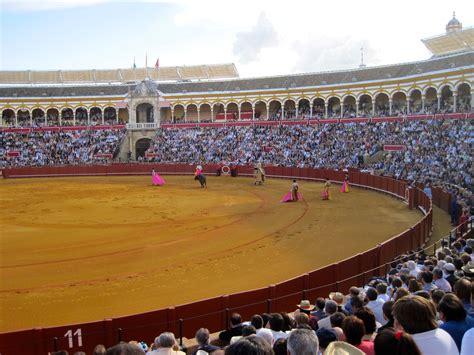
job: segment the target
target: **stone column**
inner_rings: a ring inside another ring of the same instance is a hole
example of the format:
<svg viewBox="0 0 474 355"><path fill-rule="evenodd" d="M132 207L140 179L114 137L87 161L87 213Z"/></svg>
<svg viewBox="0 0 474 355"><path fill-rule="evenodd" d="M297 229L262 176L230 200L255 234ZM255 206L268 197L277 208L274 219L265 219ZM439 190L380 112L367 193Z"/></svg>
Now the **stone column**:
<svg viewBox="0 0 474 355"><path fill-rule="evenodd" d="M197 111L198 119L198 123L200 123L200 109L198 106Z"/></svg>
<svg viewBox="0 0 474 355"><path fill-rule="evenodd" d="M453 95L453 112L456 112L457 110L457 92L454 92Z"/></svg>
<svg viewBox="0 0 474 355"><path fill-rule="evenodd" d="M389 102L389 116L392 116L392 100L390 97Z"/></svg>
<svg viewBox="0 0 474 355"><path fill-rule="evenodd" d="M325 117L327 120L328 116L328 103L326 102L324 103L325 109Z"/></svg>
<svg viewBox="0 0 474 355"><path fill-rule="evenodd" d="M439 113L440 110L441 100L441 96L438 92L437 95L437 109Z"/></svg>
<svg viewBox="0 0 474 355"><path fill-rule="evenodd" d="M255 121L255 105L252 105L252 121Z"/></svg>
<svg viewBox="0 0 474 355"><path fill-rule="evenodd" d="M425 108L425 95L423 94L421 95L422 107L422 111L424 114Z"/></svg>
<svg viewBox="0 0 474 355"><path fill-rule="evenodd" d="M406 114L409 115L410 113L410 100L408 96L406 100L407 106L407 110Z"/></svg>
<svg viewBox="0 0 474 355"><path fill-rule="evenodd" d="M359 101L357 98L356 103L356 117L360 116L359 115Z"/></svg>
<svg viewBox="0 0 474 355"><path fill-rule="evenodd" d="M313 104L314 103L310 102L310 114L309 112L310 117L309 117L311 120L313 113Z"/></svg>
<svg viewBox="0 0 474 355"><path fill-rule="evenodd" d="M340 116L341 120L343 118L344 106L342 101L340 101Z"/></svg>

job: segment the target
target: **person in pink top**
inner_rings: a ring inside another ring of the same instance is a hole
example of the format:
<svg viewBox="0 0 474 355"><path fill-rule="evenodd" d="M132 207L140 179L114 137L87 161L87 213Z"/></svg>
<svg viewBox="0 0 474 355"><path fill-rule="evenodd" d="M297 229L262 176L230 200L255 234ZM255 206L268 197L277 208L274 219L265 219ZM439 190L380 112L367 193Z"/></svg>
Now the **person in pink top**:
<svg viewBox="0 0 474 355"><path fill-rule="evenodd" d="M374 344L372 341L362 340L362 339L365 334L365 329L364 322L360 319L355 316L348 316L343 320L342 324L342 328L347 342L352 345L356 347L368 355L375 355L374 348Z"/></svg>
<svg viewBox="0 0 474 355"><path fill-rule="evenodd" d="M152 173L152 185L155 186L163 186L165 183L165 181L153 168Z"/></svg>

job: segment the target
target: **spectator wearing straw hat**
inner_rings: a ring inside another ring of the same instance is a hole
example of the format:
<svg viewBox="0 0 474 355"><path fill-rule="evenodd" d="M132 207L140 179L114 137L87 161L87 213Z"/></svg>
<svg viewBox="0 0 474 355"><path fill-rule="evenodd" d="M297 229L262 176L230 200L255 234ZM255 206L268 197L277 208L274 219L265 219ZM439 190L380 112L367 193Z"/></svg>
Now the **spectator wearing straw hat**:
<svg viewBox="0 0 474 355"><path fill-rule="evenodd" d="M346 311L344 307L344 306L347 302L347 297L343 294L340 292L331 292L329 295L329 299L334 301L335 302L336 302L338 309L337 311L340 312L345 313L343 314L348 315L347 309Z"/></svg>

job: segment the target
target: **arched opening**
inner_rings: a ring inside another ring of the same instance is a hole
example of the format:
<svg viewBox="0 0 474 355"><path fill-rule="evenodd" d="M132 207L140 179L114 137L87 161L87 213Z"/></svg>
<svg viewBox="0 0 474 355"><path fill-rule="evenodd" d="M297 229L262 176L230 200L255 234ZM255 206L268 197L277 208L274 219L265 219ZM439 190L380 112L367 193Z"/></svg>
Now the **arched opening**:
<svg viewBox="0 0 474 355"><path fill-rule="evenodd" d="M101 109L97 107L93 107L90 111L90 124L93 125L99 125L103 124L102 114L102 110Z"/></svg>
<svg viewBox="0 0 474 355"><path fill-rule="evenodd" d="M14 126L15 124L15 112L11 109L6 109L2 111L2 126Z"/></svg>
<svg viewBox="0 0 474 355"><path fill-rule="evenodd" d="M308 99L300 99L298 103L298 117L305 119L308 119L310 115L310 103Z"/></svg>
<svg viewBox="0 0 474 355"><path fill-rule="evenodd" d="M425 95L425 113L432 114L436 113L437 109L437 92L435 88L434 87L430 87L426 90Z"/></svg>
<svg viewBox="0 0 474 355"><path fill-rule="evenodd" d="M61 125L64 126L73 126L74 124L74 113L72 109L70 108L63 108L61 111Z"/></svg>
<svg viewBox="0 0 474 355"><path fill-rule="evenodd" d="M75 124L79 126L84 126L88 124L88 113L86 109L81 107L79 108L77 108L75 114Z"/></svg>
<svg viewBox="0 0 474 355"><path fill-rule="evenodd" d="M267 106L265 102L263 101L258 101L255 105L255 119L258 120L268 120L269 116L268 118Z"/></svg>
<svg viewBox="0 0 474 355"><path fill-rule="evenodd" d="M136 122L139 123L153 123L154 121L154 106L149 103L140 103L136 108Z"/></svg>
<svg viewBox="0 0 474 355"><path fill-rule="evenodd" d="M210 104L202 104L200 107L200 121L203 122L211 122L212 120L212 113Z"/></svg>
<svg viewBox="0 0 474 355"><path fill-rule="evenodd" d="M221 103L217 103L213 105L213 110L214 120L221 120L221 121L225 119L224 114L224 105Z"/></svg>
<svg viewBox="0 0 474 355"><path fill-rule="evenodd" d="M461 112L470 112L471 110L471 99L472 101L471 92L471 87L466 83L461 83L457 88L457 104L456 111Z"/></svg>
<svg viewBox="0 0 474 355"><path fill-rule="evenodd" d="M341 110L340 99L337 97L332 97L328 99L328 117L334 118L335 117L340 117Z"/></svg>
<svg viewBox="0 0 474 355"><path fill-rule="evenodd" d="M58 109L54 108L49 108L46 113L47 121L47 125L50 126L59 126L59 113Z"/></svg>
<svg viewBox="0 0 474 355"><path fill-rule="evenodd" d="M239 117L238 106L236 103L232 102L232 103L227 104L226 113L226 119L229 120L237 120Z"/></svg>
<svg viewBox="0 0 474 355"><path fill-rule="evenodd" d="M19 109L17 113L18 126L23 127L30 127L31 125L31 119L29 110L25 109Z"/></svg>
<svg viewBox="0 0 474 355"><path fill-rule="evenodd" d="M151 143L151 139L149 138L142 138L138 140L135 145L135 155L137 160L141 159L145 157L145 153L148 149L149 148Z"/></svg>
<svg viewBox="0 0 474 355"><path fill-rule="evenodd" d="M242 120L252 120L253 116L252 105L250 102L242 102L240 106L241 113L240 114Z"/></svg>
<svg viewBox="0 0 474 355"><path fill-rule="evenodd" d="M281 102L276 100L272 100L269 105L269 120L275 121L277 120L281 120L282 114L282 107Z"/></svg>
<svg viewBox="0 0 474 355"><path fill-rule="evenodd" d="M113 107L106 107L104 110L104 123L108 125L112 125L118 123L117 117L117 113L115 108Z"/></svg>
<svg viewBox="0 0 474 355"><path fill-rule="evenodd" d="M396 92L392 97L392 115L399 116L397 115L402 115L406 114L407 102L406 98L406 94L402 92Z"/></svg>
<svg viewBox="0 0 474 355"><path fill-rule="evenodd" d="M35 108L32 112L32 116L33 126L36 127L44 127L46 124L46 118L43 110L39 108Z"/></svg>
<svg viewBox="0 0 474 355"><path fill-rule="evenodd" d="M368 117L372 115L372 100L371 96L367 94L364 94L359 97L359 108L358 113L359 117Z"/></svg>
<svg viewBox="0 0 474 355"><path fill-rule="evenodd" d="M295 101L291 99L287 99L284 103L283 107L284 109L283 111L284 115L284 119L296 119L296 106Z"/></svg>
<svg viewBox="0 0 474 355"><path fill-rule="evenodd" d="M385 93L380 93L375 96L375 116L383 117L388 116L389 116L390 112L389 101L389 96Z"/></svg>
<svg viewBox="0 0 474 355"><path fill-rule="evenodd" d="M410 92L409 96L410 104L410 112L408 113L421 113L422 111L422 95L420 90L416 89L415 89Z"/></svg>
<svg viewBox="0 0 474 355"><path fill-rule="evenodd" d="M322 119L325 115L325 103L324 99L320 98L313 99L312 118Z"/></svg>
<svg viewBox="0 0 474 355"><path fill-rule="evenodd" d="M198 122L198 112L197 105L195 104L188 104L190 105L186 106L186 113L185 118L186 116L186 122Z"/></svg>
<svg viewBox="0 0 474 355"><path fill-rule="evenodd" d="M129 122L129 112L127 108L119 108L118 111L118 119L119 123L120 123L124 124Z"/></svg>
<svg viewBox="0 0 474 355"><path fill-rule="evenodd" d="M344 111L343 116L345 118L351 118L356 116L356 100L354 96L350 95L347 95L343 100L343 107Z"/></svg>
<svg viewBox="0 0 474 355"><path fill-rule="evenodd" d="M454 104L453 95L453 91L452 91L450 86L446 85L441 89L440 105L440 109L442 113L448 113L453 112Z"/></svg>

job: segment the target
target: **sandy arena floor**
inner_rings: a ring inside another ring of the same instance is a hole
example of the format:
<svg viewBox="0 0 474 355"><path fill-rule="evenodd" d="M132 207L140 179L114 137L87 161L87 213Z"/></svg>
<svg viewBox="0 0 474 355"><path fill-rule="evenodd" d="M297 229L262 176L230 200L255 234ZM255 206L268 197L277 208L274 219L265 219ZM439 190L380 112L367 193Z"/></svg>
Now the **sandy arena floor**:
<svg viewBox="0 0 474 355"><path fill-rule="evenodd" d="M168 183L165 187L151 187L151 177L90 177L0 180L0 310L0 331L49 326L97 320L151 310L204 298L267 286L361 252L404 230L421 218L421 213L409 210L401 201L382 194L353 188L349 194L340 194L338 184L332 187L332 201L322 201L319 196L323 184L308 182L299 182L304 202L282 204L278 201L289 189L291 181L271 179L262 186L253 186L253 180L248 178L208 177L209 189L201 189L191 176L165 177Z"/></svg>

